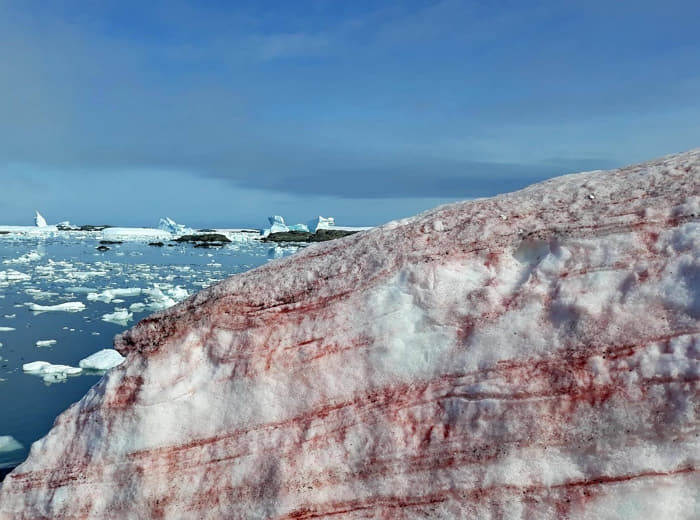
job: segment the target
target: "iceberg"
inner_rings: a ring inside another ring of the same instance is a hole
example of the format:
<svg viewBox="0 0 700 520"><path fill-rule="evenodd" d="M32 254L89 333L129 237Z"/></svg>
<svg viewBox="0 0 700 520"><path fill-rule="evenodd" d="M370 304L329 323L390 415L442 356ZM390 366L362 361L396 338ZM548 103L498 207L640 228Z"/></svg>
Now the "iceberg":
<svg viewBox="0 0 700 520"><path fill-rule="evenodd" d="M160 218L157 228L164 231L177 235L181 235L191 233L192 229L186 226L177 223L172 219L168 217Z"/></svg>
<svg viewBox="0 0 700 520"><path fill-rule="evenodd" d="M151 316L114 339L114 349L127 358L60 416L46 437L34 443L28 459L7 476L0 489L1 513L8 518L353 518L480 518L529 519L666 518L694 520L700 507L700 439L697 435L700 332L698 298L700 263L700 149L631 167L560 177L499 197L450 204L369 230L348 240L325 242L213 285L176 306Z"/></svg>
<svg viewBox="0 0 700 520"><path fill-rule="evenodd" d="M34 222L36 227L47 227L47 223L43 216L37 211L35 211L35 215Z"/></svg>
<svg viewBox="0 0 700 520"><path fill-rule="evenodd" d="M307 227L310 232L314 233L320 229L331 229L335 227L335 222L333 217L328 217L318 216L308 221Z"/></svg>

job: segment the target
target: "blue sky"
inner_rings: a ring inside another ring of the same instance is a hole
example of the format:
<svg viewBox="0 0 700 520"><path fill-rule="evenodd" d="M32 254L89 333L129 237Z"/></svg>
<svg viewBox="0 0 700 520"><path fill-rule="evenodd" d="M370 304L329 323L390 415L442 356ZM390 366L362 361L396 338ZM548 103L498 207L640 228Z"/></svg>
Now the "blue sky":
<svg viewBox="0 0 700 520"><path fill-rule="evenodd" d="M700 37L697 30L700 6L697 1L409 1L405 2L323 1L271 2L183 1L0 1L0 223L29 224L36 208L50 221L152 225L165 214L192 226L262 226L268 214L281 213L292 221L304 221L315 214L334 215L340 224L376 224L415 213L442 202L497 194L566 172L619 166L700 146Z"/></svg>

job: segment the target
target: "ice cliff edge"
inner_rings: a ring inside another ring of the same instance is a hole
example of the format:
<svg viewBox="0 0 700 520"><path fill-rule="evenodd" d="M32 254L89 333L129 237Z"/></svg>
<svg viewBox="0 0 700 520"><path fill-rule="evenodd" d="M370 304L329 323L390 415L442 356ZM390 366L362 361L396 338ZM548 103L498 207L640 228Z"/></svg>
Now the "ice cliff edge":
<svg viewBox="0 0 700 520"><path fill-rule="evenodd" d="M694 518L700 506L698 415L700 380L700 149L617 170L565 176L499 197L449 205L340 240L312 246L293 256L231 278L143 321L114 342L126 360L58 418L49 435L33 445L29 459L8 476L0 489L0 518L434 518Z"/></svg>

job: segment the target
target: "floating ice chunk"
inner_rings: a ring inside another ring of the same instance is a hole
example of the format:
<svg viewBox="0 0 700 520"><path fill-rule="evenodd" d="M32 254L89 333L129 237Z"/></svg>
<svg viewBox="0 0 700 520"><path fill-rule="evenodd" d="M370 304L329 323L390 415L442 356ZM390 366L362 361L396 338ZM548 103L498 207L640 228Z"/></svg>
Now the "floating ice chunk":
<svg viewBox="0 0 700 520"><path fill-rule="evenodd" d="M109 313L102 315L101 319L104 321L124 326L133 319L133 314L126 309L120 308L116 308L114 313Z"/></svg>
<svg viewBox="0 0 700 520"><path fill-rule="evenodd" d="M170 307L174 305L178 302L186 298L189 294L187 290L178 286L172 287L156 286L150 289L144 289L143 294L149 295L148 309L152 311L162 310Z"/></svg>
<svg viewBox="0 0 700 520"><path fill-rule="evenodd" d="M138 303L134 303L129 306L129 311L134 312L141 312L146 308L146 304L142 302L136 302Z"/></svg>
<svg viewBox="0 0 700 520"><path fill-rule="evenodd" d="M49 339L51 340L40 340L36 341L36 346L39 347L49 347L57 343L58 342L54 339Z"/></svg>
<svg viewBox="0 0 700 520"><path fill-rule="evenodd" d="M180 235L189 233L193 230L185 226L177 223L172 219L168 217L164 217L159 220L158 229L174 234Z"/></svg>
<svg viewBox="0 0 700 520"><path fill-rule="evenodd" d="M83 310L86 308L84 304L76 301L77 302L67 302L59 304L46 306L33 303L26 304L30 310L36 312L65 311L66 312L78 312Z"/></svg>
<svg viewBox="0 0 700 520"><path fill-rule="evenodd" d="M11 269L4 271L0 271L0 283L5 283L7 284L15 282L27 281L31 279L31 275L24 273Z"/></svg>
<svg viewBox="0 0 700 520"><path fill-rule="evenodd" d="M7 435L2 435L0 438L0 453L10 452L20 450L23 448L22 444L17 441L14 437Z"/></svg>
<svg viewBox="0 0 700 520"><path fill-rule="evenodd" d="M40 260L43 256L42 254L36 251L31 251L17 258L3 260L2 264L24 264Z"/></svg>
<svg viewBox="0 0 700 520"><path fill-rule="evenodd" d="M0 332L6 332L15 331L16 329L12 327L2 326L0 326Z"/></svg>
<svg viewBox="0 0 700 520"><path fill-rule="evenodd" d="M35 211L35 215L34 222L36 227L47 227L47 223L43 216L37 211Z"/></svg>
<svg viewBox="0 0 700 520"><path fill-rule="evenodd" d="M105 290L99 293L89 293L86 298L90 301L96 301L96 300L108 303L119 297L133 297L138 296L142 293L142 288L115 288Z"/></svg>
<svg viewBox="0 0 700 520"><path fill-rule="evenodd" d="M104 349L90 355L84 359L80 360L79 365L82 369L89 370L105 371L117 366L123 362L125 358L119 354L115 349Z"/></svg>
<svg viewBox="0 0 700 520"><path fill-rule="evenodd" d="M69 376L81 374L82 368L65 365L54 364L44 361L37 361L23 364L22 368L25 373L42 377L46 383L63 381Z"/></svg>

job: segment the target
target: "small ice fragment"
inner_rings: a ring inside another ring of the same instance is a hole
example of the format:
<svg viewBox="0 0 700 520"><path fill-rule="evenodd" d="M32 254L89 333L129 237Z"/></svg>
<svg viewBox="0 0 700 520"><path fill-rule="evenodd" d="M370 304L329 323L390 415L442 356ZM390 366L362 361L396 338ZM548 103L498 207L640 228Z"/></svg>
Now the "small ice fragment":
<svg viewBox="0 0 700 520"><path fill-rule="evenodd" d="M16 329L12 327L2 326L0 326L0 332L6 332L15 331Z"/></svg>
<svg viewBox="0 0 700 520"><path fill-rule="evenodd" d="M8 435L2 435L0 438L0 453L10 452L20 450L24 447L13 437Z"/></svg>
<svg viewBox="0 0 700 520"><path fill-rule="evenodd" d="M102 315L101 319L104 321L120 325L126 325L129 321L133 319L133 314L126 309L117 308L114 313L109 313Z"/></svg>
<svg viewBox="0 0 700 520"><path fill-rule="evenodd" d="M36 346L39 347L49 347L57 343L58 342L54 339L51 339L47 340L40 340L36 341Z"/></svg>
<svg viewBox="0 0 700 520"><path fill-rule="evenodd" d="M125 358L119 354L115 349L103 349L79 361L79 366L83 369L92 370L105 371L117 366L123 362Z"/></svg>

